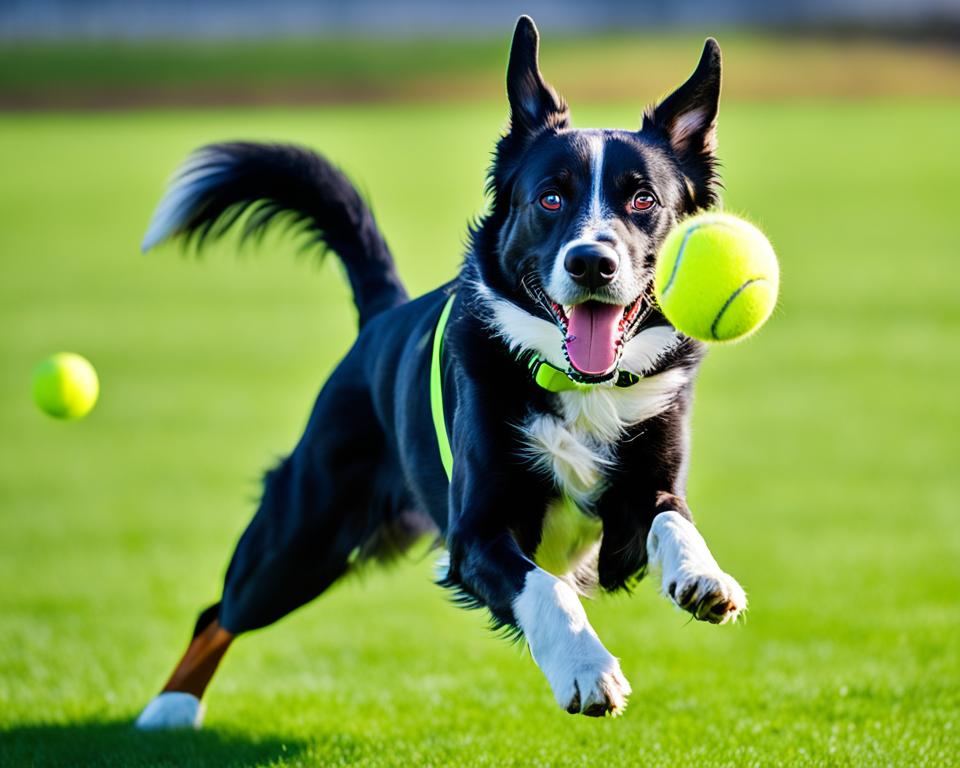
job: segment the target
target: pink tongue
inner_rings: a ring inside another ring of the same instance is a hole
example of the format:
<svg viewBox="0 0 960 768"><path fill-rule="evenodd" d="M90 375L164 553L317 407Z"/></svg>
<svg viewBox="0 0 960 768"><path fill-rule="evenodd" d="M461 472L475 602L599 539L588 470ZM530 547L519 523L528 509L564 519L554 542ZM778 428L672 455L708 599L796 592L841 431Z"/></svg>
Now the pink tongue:
<svg viewBox="0 0 960 768"><path fill-rule="evenodd" d="M579 372L588 375L601 375L608 372L615 364L617 357L617 345L620 335L619 324L623 316L624 307L593 301L589 301L572 308L569 313L566 349L571 364Z"/></svg>

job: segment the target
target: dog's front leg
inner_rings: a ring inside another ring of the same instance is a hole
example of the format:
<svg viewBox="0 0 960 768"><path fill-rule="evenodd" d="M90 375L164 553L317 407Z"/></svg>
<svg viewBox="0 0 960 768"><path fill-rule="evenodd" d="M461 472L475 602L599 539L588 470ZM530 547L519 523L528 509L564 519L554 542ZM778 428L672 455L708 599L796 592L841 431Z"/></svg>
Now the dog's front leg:
<svg viewBox="0 0 960 768"><path fill-rule="evenodd" d="M544 674L559 705L568 712L596 716L622 713L631 688L621 671L618 660L604 647L589 622L577 595L569 585L544 571L523 555L513 537L508 532L491 539L457 536L452 540L450 570L445 581L487 606L498 621L511 625L522 632L536 663Z"/></svg>
<svg viewBox="0 0 960 768"><path fill-rule="evenodd" d="M651 565L660 568L662 573L662 591L678 606L700 620L721 624L736 620L747 609L747 599L743 589L735 579L720 568L702 536L691 521L673 509L665 509L654 518L647 540L648 559Z"/></svg>
<svg viewBox="0 0 960 768"><path fill-rule="evenodd" d="M590 716L617 715L623 711L631 688L620 668L619 661L606 650L589 622L577 595L569 585L539 568L533 568L526 574L524 586L513 602L514 613L528 643L532 656L546 677L560 706L570 713L580 713Z"/></svg>
<svg viewBox="0 0 960 768"><path fill-rule="evenodd" d="M557 702L565 711L595 716L623 711L630 688L615 657L608 652L591 626L574 589L537 566L527 554L536 544L523 522L537 521L553 491L552 485L530 471L528 464L515 458L521 450L514 425L524 412L503 413L503 397L477 388L472 378L460 382L460 405L454 418L454 459L449 495L449 524L446 537L451 560L444 584L463 593L470 601L487 606L495 620L522 633L538 666L547 678Z"/></svg>

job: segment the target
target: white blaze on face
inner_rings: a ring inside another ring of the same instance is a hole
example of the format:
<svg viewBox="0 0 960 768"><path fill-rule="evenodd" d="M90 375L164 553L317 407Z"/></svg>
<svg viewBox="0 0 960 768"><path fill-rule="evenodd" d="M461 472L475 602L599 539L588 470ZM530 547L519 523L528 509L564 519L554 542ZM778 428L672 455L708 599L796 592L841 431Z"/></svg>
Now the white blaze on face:
<svg viewBox="0 0 960 768"><path fill-rule="evenodd" d="M566 256L570 249L578 245L595 243L597 234L606 228L606 222L609 212L604 204L602 196L605 137L599 133L588 133L584 137L589 156L590 180L590 195L588 203L580 221L576 236L562 245L554 262L547 288L550 295L563 303L563 299L571 292L571 288L578 290L567 273L564 265Z"/></svg>
<svg viewBox="0 0 960 768"><path fill-rule="evenodd" d="M589 135L588 142L591 160L591 192L589 214L586 229L602 226L604 208L602 200L602 192L604 145L605 141L603 135Z"/></svg>
<svg viewBox="0 0 960 768"><path fill-rule="evenodd" d="M630 244L620 240L618 233L622 235L624 211L618 212L610 207L604 197L604 178L608 166L606 154L610 138L604 131L581 131L575 140L587 167L587 178L580 177L581 191L572 225L562 236L571 238L562 243L554 258L544 287L550 299L564 308L566 337L563 341L563 350L570 366L583 376L602 377L612 375L622 350L625 314L629 306L638 299L643 287L643 269L634 266L630 253ZM582 255L604 253L617 265L617 269L598 285L589 290L569 273L565 262L583 246Z"/></svg>

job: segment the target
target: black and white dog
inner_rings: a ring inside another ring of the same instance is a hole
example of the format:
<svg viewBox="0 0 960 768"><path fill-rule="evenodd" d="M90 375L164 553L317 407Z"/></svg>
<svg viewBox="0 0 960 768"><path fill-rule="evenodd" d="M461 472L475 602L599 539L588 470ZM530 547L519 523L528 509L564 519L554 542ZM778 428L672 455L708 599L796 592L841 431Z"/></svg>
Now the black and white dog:
<svg viewBox="0 0 960 768"><path fill-rule="evenodd" d="M624 589L656 566L665 596L698 619L720 624L733 621L747 608L744 590L720 568L694 525L684 500L692 385L704 348L671 327L651 300L653 254L679 218L716 203L715 138L721 75L720 48L708 39L695 72L679 89L644 113L641 130L573 130L567 106L540 75L536 26L525 16L516 26L508 67L509 131L499 141L489 176L490 210L471 230L469 248L457 279L415 300L409 300L370 212L348 180L325 160L302 148L237 143L213 145L197 151L180 171L150 224L144 248L172 237L215 238L246 213L245 232L256 233L281 216L338 254L346 268L359 312L359 338L319 394L304 434L291 455L267 475L260 508L233 553L220 602L201 614L190 646L163 691L139 716L144 729L200 724L200 699L226 647L237 634L268 625L321 593L359 561L385 558L427 530L437 530L450 556L440 580L463 604L488 608L495 624L523 636L563 710L596 716L623 711L630 688L615 657L601 644L581 605L580 594Z"/></svg>

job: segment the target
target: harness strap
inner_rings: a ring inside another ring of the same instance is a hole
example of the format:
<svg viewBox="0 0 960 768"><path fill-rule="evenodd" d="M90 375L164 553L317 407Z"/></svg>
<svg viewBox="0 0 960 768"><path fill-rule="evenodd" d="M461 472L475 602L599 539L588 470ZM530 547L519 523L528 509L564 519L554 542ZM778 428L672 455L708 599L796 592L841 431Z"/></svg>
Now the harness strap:
<svg viewBox="0 0 960 768"><path fill-rule="evenodd" d="M433 339L430 381L430 391L431 409L441 461L449 481L452 477L453 458L445 421L443 403L441 357L444 330L448 320L456 294L452 293L447 300L438 320Z"/></svg>

